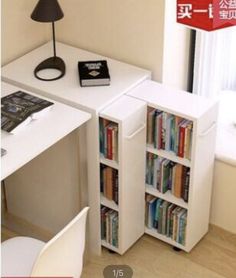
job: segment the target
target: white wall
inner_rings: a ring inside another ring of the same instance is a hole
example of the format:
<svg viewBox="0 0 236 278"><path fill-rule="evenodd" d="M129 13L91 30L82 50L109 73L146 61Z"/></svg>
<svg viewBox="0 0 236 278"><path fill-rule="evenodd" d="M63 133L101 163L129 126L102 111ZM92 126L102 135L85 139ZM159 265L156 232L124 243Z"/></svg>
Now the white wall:
<svg viewBox="0 0 236 278"><path fill-rule="evenodd" d="M216 160L215 164L213 186L212 202L211 211L210 222L227 230L233 233L236 233L236 206L235 202L236 190L236 167L225 163L218 160Z"/></svg>
<svg viewBox="0 0 236 278"><path fill-rule="evenodd" d="M163 43L164 21L164 4L165 0L150 0L146 1L140 0L61 0L60 2L66 16L58 23L57 36L61 41L110 57L148 69L153 71L153 79L161 81L162 76Z"/></svg>
<svg viewBox="0 0 236 278"><path fill-rule="evenodd" d="M37 1L27 0L2 0L1 3L1 52L2 66L9 62L17 58L38 46L49 40L50 36L50 26L47 24L40 23L33 21L30 17L31 14Z"/></svg>
<svg viewBox="0 0 236 278"><path fill-rule="evenodd" d="M190 39L190 29L176 22L176 8L175 1L171 0L165 0L165 9L166 17L165 15L164 38L163 56L162 77L162 81L163 83L180 89L187 90L188 84L188 73L189 61Z"/></svg>

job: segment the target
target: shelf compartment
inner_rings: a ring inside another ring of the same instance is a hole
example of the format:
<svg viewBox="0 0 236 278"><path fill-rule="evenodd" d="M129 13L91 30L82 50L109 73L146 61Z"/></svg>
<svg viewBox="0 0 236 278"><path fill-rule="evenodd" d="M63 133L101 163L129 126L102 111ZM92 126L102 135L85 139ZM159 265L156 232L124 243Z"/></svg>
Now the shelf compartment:
<svg viewBox="0 0 236 278"><path fill-rule="evenodd" d="M100 155L100 163L101 163L112 168L119 170L119 165L117 161L112 160L105 158L101 153Z"/></svg>
<svg viewBox="0 0 236 278"><path fill-rule="evenodd" d="M157 230L153 228L152 229L145 227L145 233L156 238L161 240L171 245L179 248L183 250L186 250L186 247L183 245L175 241L168 237L157 232Z"/></svg>
<svg viewBox="0 0 236 278"><path fill-rule="evenodd" d="M114 161L118 161L118 142L119 130L118 123L113 121L108 120L107 118L101 117L99 119L99 134L100 150L100 154L102 154L106 159Z"/></svg>
<svg viewBox="0 0 236 278"><path fill-rule="evenodd" d="M172 200L181 204L181 206L185 207L184 202L182 203L178 200L184 200L187 204L188 200L190 179L190 168L182 165L183 164L176 163L170 160L156 155L150 152L147 152L146 157L146 184L150 186L150 190L155 190L151 192L155 194L160 193L159 197L164 197L166 193L169 198L168 202ZM167 192L168 192L169 190L169 196Z"/></svg>
<svg viewBox="0 0 236 278"><path fill-rule="evenodd" d="M147 193L154 196L162 199L174 204L183 208L188 209L188 203L186 203L183 199L175 197L169 190L165 193L164 194L160 192L152 186L147 184L146 185L146 193Z"/></svg>
<svg viewBox="0 0 236 278"><path fill-rule="evenodd" d="M193 126L193 121L185 118L180 117L168 112L157 109L153 107L148 106L147 115L147 144L153 144L155 148L174 152L176 156L187 159L191 159L192 140Z"/></svg>
<svg viewBox="0 0 236 278"><path fill-rule="evenodd" d="M117 204L119 204L119 174L118 170L110 167L103 164L100 164L100 191L103 196L105 199L113 201Z"/></svg>
<svg viewBox="0 0 236 278"><path fill-rule="evenodd" d="M102 205L109 208L114 210L118 212L119 212L119 208L117 204L112 200L110 200L105 197L104 196L101 192L100 197L101 201L101 205Z"/></svg>
<svg viewBox="0 0 236 278"><path fill-rule="evenodd" d="M118 249L119 243L119 213L115 210L109 208L109 207L101 205L101 212L100 210L101 216L101 241L107 242L106 243L108 249L111 245L114 248Z"/></svg>
<svg viewBox="0 0 236 278"><path fill-rule="evenodd" d="M149 152L155 154L159 156L167 159L180 164L187 167L191 168L191 164L190 160L176 156L177 155L173 152L167 151L161 149L157 149L152 146L147 144L147 149L146 147L147 152Z"/></svg>
<svg viewBox="0 0 236 278"><path fill-rule="evenodd" d="M181 246L185 246L186 242L186 228L188 224L188 210L168 201L161 198L158 198L150 194L146 194L145 201L146 199L145 223L145 228L149 229L159 236L160 239L165 238L171 245L173 241L174 242Z"/></svg>

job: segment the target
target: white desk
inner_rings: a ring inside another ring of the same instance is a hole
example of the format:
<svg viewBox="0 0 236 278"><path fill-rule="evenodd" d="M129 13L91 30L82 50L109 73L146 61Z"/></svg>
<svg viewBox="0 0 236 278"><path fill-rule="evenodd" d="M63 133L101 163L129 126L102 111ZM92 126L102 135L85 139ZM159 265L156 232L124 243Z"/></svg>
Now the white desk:
<svg viewBox="0 0 236 278"><path fill-rule="evenodd" d="M7 154L1 157L2 170L1 171L1 180L6 178L20 168L64 137L74 130L81 126L91 118L90 114L57 102L53 100L54 104L52 109L41 118L33 121L26 126L17 134L13 135L3 131L1 133L1 144L3 148L7 150ZM3 82L2 85L2 97L21 89ZM35 95L29 91L28 93Z"/></svg>
<svg viewBox="0 0 236 278"><path fill-rule="evenodd" d="M146 70L130 65L96 54L60 43L57 42L57 55L65 60L66 68L66 73L64 77L58 80L49 82L41 81L35 78L33 72L38 63L47 58L51 55L52 42L50 42L30 52L2 68L2 80L15 85L28 89L45 96L70 105L77 108L87 111L99 111L111 103L118 98L123 95L146 79L150 77L150 72ZM77 66L78 61L97 60L100 59L106 59L107 61L111 78L111 86L80 87Z"/></svg>
<svg viewBox="0 0 236 278"><path fill-rule="evenodd" d="M83 50L60 43L57 43L57 54L65 61L66 67L66 73L64 77L56 81L46 82L36 79L33 74L34 70L38 63L48 57L51 53L52 41L30 52L2 68L2 80L35 92L39 94L67 104L92 114L92 118L86 126L87 133L87 137L79 138L80 150L86 150L83 146L87 145L87 151L86 155L80 152L80 157L82 157L80 173L80 181L86 193L84 199L90 205L89 220L89 237L90 249L92 253L99 255L101 250L100 223L100 205L99 162L100 158L99 151L99 124L98 122L99 112L145 80L151 77L150 71L130 65L99 55ZM77 65L78 61L95 60L100 60L105 58L108 64L111 80L110 86L90 87L80 88ZM88 170L83 166L87 164Z"/></svg>

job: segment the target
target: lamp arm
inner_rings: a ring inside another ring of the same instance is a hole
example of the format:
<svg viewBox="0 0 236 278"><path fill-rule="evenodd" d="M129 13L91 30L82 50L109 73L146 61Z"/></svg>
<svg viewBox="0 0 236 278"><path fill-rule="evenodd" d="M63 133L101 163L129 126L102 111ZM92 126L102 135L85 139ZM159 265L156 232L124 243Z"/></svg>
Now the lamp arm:
<svg viewBox="0 0 236 278"><path fill-rule="evenodd" d="M54 57L56 57L56 49L55 34L55 28L54 21L52 22L52 26L53 40L53 49Z"/></svg>

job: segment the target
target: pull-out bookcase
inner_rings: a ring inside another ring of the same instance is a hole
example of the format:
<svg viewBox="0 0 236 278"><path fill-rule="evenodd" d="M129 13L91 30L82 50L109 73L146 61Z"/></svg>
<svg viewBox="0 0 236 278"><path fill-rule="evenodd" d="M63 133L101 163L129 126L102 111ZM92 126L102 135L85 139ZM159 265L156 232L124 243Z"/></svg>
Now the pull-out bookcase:
<svg viewBox="0 0 236 278"><path fill-rule="evenodd" d="M146 157L146 170L145 187L146 191L145 202L145 232L176 247L189 252L198 241L205 235L208 230L209 217L214 159L214 153L216 130L216 123L218 106L216 102L182 91L178 91L172 88L167 87L152 81L146 81L128 93L128 95L147 102L147 134Z"/></svg>
<svg viewBox="0 0 236 278"><path fill-rule="evenodd" d="M145 175L145 154L146 120L146 103L140 100L127 96L123 96L101 112L99 120L100 154L100 186L101 196L100 200L101 206L101 242L103 246L120 254L122 254L135 242L140 238L144 232L144 198L145 190L143 186L143 182Z"/></svg>

